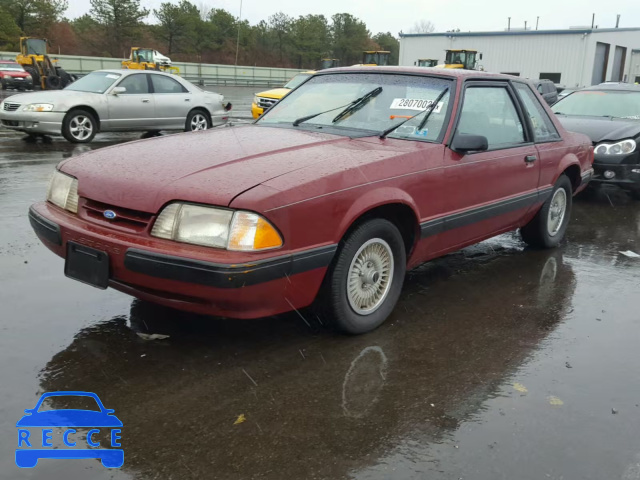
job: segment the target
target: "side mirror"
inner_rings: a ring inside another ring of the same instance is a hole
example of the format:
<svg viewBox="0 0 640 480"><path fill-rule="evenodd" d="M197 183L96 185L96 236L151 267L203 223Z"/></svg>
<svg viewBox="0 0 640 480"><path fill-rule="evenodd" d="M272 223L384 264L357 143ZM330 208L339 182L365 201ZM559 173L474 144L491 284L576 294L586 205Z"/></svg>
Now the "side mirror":
<svg viewBox="0 0 640 480"><path fill-rule="evenodd" d="M112 89L112 94L117 96L119 94L125 93L126 91L126 87L116 87Z"/></svg>
<svg viewBox="0 0 640 480"><path fill-rule="evenodd" d="M465 154L466 153L476 151L486 151L488 148L488 141L486 137L481 135L461 134L457 133L454 138L450 148L454 151Z"/></svg>

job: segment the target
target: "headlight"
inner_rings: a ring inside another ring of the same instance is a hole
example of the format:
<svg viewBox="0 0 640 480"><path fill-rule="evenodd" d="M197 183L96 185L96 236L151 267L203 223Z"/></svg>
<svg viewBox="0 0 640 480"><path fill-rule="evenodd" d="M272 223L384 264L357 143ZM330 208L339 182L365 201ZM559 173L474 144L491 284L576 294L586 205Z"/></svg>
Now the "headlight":
<svg viewBox="0 0 640 480"><path fill-rule="evenodd" d="M23 108L23 111L34 112L49 112L53 110L53 105L51 104L29 104Z"/></svg>
<svg viewBox="0 0 640 480"><path fill-rule="evenodd" d="M77 213L78 205L78 182L76 178L65 174L57 170L56 170L50 182L46 200L60 207L73 213Z"/></svg>
<svg viewBox="0 0 640 480"><path fill-rule="evenodd" d="M595 149L595 154L602 155L613 155L628 154L633 152L636 148L636 143L633 139L628 139L612 144L602 143L598 145Z"/></svg>
<svg viewBox="0 0 640 480"><path fill-rule="evenodd" d="M25 77L28 81L32 80L32 76L30 75L28 75Z"/></svg>
<svg viewBox="0 0 640 480"><path fill-rule="evenodd" d="M152 236L188 243L237 251L256 251L281 247L283 243L280 233L265 219L256 213L180 203L172 203L163 209L156 220L151 232Z"/></svg>
<svg viewBox="0 0 640 480"><path fill-rule="evenodd" d="M257 105L259 105L259 98L258 96L254 96L253 103Z"/></svg>

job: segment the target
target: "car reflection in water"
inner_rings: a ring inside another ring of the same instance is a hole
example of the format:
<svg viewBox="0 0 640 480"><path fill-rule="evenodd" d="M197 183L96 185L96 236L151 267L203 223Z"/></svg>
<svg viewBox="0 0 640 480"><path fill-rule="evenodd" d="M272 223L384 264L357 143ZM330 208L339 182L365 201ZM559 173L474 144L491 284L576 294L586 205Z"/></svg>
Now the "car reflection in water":
<svg viewBox="0 0 640 480"><path fill-rule="evenodd" d="M142 478L284 478L338 478L367 468L408 440L427 446L452 434L463 421L472 421L483 413L483 402L499 394L515 373L540 346L542 340L563 321L571 306L575 283L572 267L564 261L562 251L523 251L520 242L504 237L435 261L411 273L399 303L388 323L373 333L359 337L332 336L310 328L295 314L259 321L215 321L134 300L129 318L117 317L81 330L70 346L53 357L41 374L41 388L46 391L81 388L96 392L118 415L127 427L122 440L126 458L124 470ZM144 341L135 332L170 334L166 340ZM247 421L233 425L242 413Z"/></svg>

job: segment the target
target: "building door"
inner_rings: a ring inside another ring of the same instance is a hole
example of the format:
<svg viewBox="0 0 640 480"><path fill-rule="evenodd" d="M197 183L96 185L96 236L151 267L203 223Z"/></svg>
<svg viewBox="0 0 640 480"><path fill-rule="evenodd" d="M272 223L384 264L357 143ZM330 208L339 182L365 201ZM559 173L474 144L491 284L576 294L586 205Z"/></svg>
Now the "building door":
<svg viewBox="0 0 640 480"><path fill-rule="evenodd" d="M613 66L612 70L611 81L623 81L625 63L626 55L626 48L619 46L615 46Z"/></svg>
<svg viewBox="0 0 640 480"><path fill-rule="evenodd" d="M602 42L596 42L596 50L595 54L593 72L591 84L594 85L599 84L605 81L606 76L610 45Z"/></svg>

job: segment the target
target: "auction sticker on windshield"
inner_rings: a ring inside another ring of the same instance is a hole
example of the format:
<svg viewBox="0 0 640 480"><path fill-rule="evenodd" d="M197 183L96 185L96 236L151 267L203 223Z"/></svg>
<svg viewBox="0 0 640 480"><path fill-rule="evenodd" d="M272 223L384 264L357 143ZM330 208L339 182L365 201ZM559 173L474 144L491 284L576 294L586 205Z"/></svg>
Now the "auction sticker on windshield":
<svg viewBox="0 0 640 480"><path fill-rule="evenodd" d="M434 100L417 99L399 98L395 98L392 102L390 109L405 109L421 111L421 110L425 110L431 106ZM434 113L440 113L444 102L439 102L435 109L434 108Z"/></svg>

